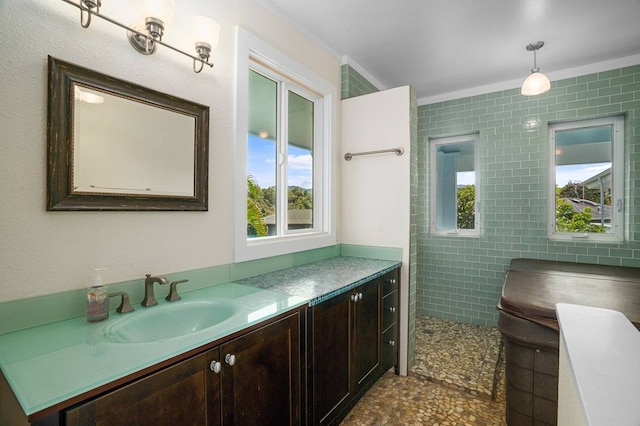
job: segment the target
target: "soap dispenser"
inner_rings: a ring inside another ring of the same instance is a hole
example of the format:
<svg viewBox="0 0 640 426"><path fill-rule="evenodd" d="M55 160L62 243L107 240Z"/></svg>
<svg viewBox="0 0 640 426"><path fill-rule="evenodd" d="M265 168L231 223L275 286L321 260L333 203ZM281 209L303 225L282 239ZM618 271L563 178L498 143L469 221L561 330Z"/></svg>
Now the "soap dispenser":
<svg viewBox="0 0 640 426"><path fill-rule="evenodd" d="M88 289L86 303L86 317L88 322L98 322L107 319L109 314L109 297L107 288L102 285L102 271L106 270L103 268L98 268L94 270L94 275L92 281L92 286Z"/></svg>

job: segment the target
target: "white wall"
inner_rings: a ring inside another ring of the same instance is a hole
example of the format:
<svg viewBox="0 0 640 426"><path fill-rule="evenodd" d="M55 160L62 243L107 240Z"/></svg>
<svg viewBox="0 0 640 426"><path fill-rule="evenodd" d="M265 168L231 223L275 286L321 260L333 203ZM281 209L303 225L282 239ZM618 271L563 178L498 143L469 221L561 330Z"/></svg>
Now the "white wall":
<svg viewBox="0 0 640 426"><path fill-rule="evenodd" d="M233 211L232 187L234 139L234 26L238 24L264 39L322 77L340 87L340 68L338 62L255 0L194 0L177 2L173 26L168 27L164 40L190 51L184 32L189 16L205 14L221 24L220 46L213 53L214 68L193 74L191 60L162 47L152 56L141 55L131 48L123 30L94 17L90 29L81 29L78 9L57 0L3 0L0 4L0 192L0 302L87 287L92 268L106 267L105 283L142 278L145 273L161 274L231 263ZM46 212L46 88L47 54L52 56L157 90L208 105L210 109L209 212ZM135 8L129 0L108 0L101 9L102 13L128 24L136 21Z"/></svg>
<svg viewBox="0 0 640 426"><path fill-rule="evenodd" d="M402 248L400 340L400 368L402 375L407 373L409 290L410 219L410 152L411 130L410 87L406 86L352 98L342 101L341 208L341 243L349 244ZM351 161L345 161L342 156L348 152L354 153L394 148L402 147L405 153L401 156L390 153L354 157Z"/></svg>

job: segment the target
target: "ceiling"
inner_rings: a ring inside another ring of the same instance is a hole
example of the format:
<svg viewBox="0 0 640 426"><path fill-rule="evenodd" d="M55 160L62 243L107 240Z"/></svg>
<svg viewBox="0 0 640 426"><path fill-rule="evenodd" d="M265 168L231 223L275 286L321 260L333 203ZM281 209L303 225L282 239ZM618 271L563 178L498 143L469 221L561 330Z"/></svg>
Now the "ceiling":
<svg viewBox="0 0 640 426"><path fill-rule="evenodd" d="M259 0L265 5L288 20L300 30L325 48L334 56L350 64L381 89L411 84L416 90L419 100L438 100L456 93L467 95L505 89L519 86L533 68L533 54L525 49L527 44L539 40L546 42L537 55L538 66L551 80L640 63L640 0Z"/></svg>

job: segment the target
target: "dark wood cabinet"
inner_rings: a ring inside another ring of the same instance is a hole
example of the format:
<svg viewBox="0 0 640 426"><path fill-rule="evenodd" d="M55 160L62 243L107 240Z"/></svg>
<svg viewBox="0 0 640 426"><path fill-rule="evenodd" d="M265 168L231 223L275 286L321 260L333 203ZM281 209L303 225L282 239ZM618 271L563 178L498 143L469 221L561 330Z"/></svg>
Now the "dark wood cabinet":
<svg viewBox="0 0 640 426"><path fill-rule="evenodd" d="M277 426L301 424L301 401L299 331L299 316L295 315L284 319L219 346L223 364L221 373L222 417L222 425L272 425ZM230 357L235 357L232 363Z"/></svg>
<svg viewBox="0 0 640 426"><path fill-rule="evenodd" d="M142 426L167 425L216 425L220 410L219 395L219 375L210 373L207 363L208 359L216 357L217 349L187 360L74 408L66 410L66 425L73 425L138 425Z"/></svg>
<svg viewBox="0 0 640 426"><path fill-rule="evenodd" d="M395 374L399 374L398 364L399 336L399 322L400 306L399 283L399 270L397 269L386 274L382 278L382 329L381 348L382 354L381 365L381 369L383 373L395 366Z"/></svg>
<svg viewBox="0 0 640 426"><path fill-rule="evenodd" d="M309 355L309 365L311 381L311 404L312 424L327 424L335 417L337 412L350 399L352 388L349 377L351 332L350 323L352 303L350 298L353 293L345 293L311 307L310 330L308 337L310 342Z"/></svg>
<svg viewBox="0 0 640 426"><path fill-rule="evenodd" d="M380 286L378 281L374 280L356 289L352 297L352 307L353 313L351 326L352 334L352 353L353 387L354 391L358 391L360 386L372 377L380 365L380 323L381 319L379 314L380 298Z"/></svg>
<svg viewBox="0 0 640 426"><path fill-rule="evenodd" d="M281 426L301 424L300 319L300 312L292 314L148 376L66 411L65 418L67 425L175 425L219 425L252 424Z"/></svg>
<svg viewBox="0 0 640 426"><path fill-rule="evenodd" d="M307 373L308 383L309 414L308 423L315 425L336 424L346 415L348 411L357 401L381 376L385 371L397 364L397 346L394 341L395 357L390 356L382 340L388 337L382 332L397 331L397 321L390 323L383 331L383 292L387 281L394 279L397 286L397 269L379 278L370 281L346 293L341 294L309 308Z"/></svg>

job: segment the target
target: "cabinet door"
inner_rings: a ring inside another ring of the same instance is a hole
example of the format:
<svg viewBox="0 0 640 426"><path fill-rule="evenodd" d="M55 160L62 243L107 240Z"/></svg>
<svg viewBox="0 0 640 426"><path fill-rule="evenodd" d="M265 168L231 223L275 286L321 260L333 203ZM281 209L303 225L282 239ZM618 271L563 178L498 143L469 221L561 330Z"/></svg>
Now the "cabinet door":
<svg viewBox="0 0 640 426"><path fill-rule="evenodd" d="M356 295L356 300L352 302L353 306L353 320L352 324L353 342L352 359L353 371L354 389L358 387L375 373L380 363L380 287L378 280L374 280L357 289L354 294Z"/></svg>
<svg viewBox="0 0 640 426"><path fill-rule="evenodd" d="M311 341L309 358L312 363L312 424L327 424L336 416L337 412L350 398L349 364L350 354L350 323L351 307L350 294L346 293L337 296L312 307L310 322L310 335Z"/></svg>
<svg viewBox="0 0 640 426"><path fill-rule="evenodd" d="M67 425L102 425L106 426L125 425L153 426L164 425L170 426L179 425L218 425L220 417L219 412L219 375L212 373L209 369L210 359L216 357L217 350L214 350L184 361L160 371L77 407L65 411Z"/></svg>
<svg viewBox="0 0 640 426"><path fill-rule="evenodd" d="M300 327L300 313L295 314L221 345L220 350L222 361L221 382L223 425L272 425L276 426L301 424L301 385L299 337Z"/></svg>

